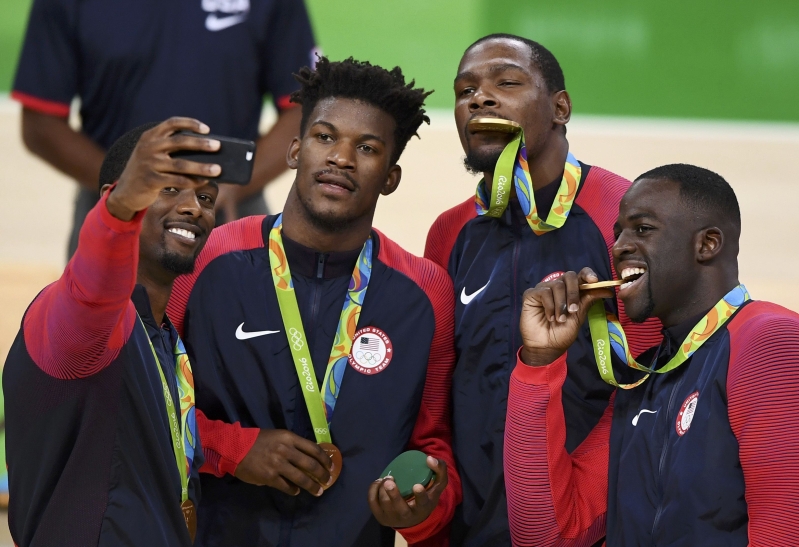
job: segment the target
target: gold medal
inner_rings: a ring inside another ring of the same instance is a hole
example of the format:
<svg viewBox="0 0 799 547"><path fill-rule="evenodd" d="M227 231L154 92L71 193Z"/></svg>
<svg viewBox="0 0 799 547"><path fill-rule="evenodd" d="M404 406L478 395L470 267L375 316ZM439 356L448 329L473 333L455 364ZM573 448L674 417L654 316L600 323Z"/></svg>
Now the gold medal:
<svg viewBox="0 0 799 547"><path fill-rule="evenodd" d="M594 283L588 283L579 285L579 290L586 290L606 288L615 287L620 286L626 282L620 279L618 280L614 280L602 281Z"/></svg>
<svg viewBox="0 0 799 547"><path fill-rule="evenodd" d="M520 124L510 120L492 117L488 117L484 118L477 118L473 119L468 122L468 127L470 130L475 132L482 131L501 132L515 134L521 130Z"/></svg>
<svg viewBox="0 0 799 547"><path fill-rule="evenodd" d="M188 499L181 503L181 509L192 543L194 543L197 527L197 518L195 504L190 500Z"/></svg>
<svg viewBox="0 0 799 547"><path fill-rule="evenodd" d="M319 445L330 458L332 463L331 467L329 471L331 479L325 486L325 484L321 485L325 490L331 487L336 481L341 473L343 461L341 453L337 447L330 443L319 443Z"/></svg>

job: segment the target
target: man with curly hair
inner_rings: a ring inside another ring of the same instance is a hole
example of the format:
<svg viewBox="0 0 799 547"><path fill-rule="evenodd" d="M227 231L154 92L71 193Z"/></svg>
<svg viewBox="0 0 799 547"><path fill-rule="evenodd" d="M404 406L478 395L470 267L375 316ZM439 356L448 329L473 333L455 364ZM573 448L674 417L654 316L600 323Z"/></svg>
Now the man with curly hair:
<svg viewBox="0 0 799 547"><path fill-rule="evenodd" d="M205 361L195 371L199 423L206 460L198 538L198 545L394 546L395 527L411 543L441 539L461 497L450 445L449 413L450 381L454 361L452 285L445 271L429 261L412 256L371 226L378 197L394 193L401 179L400 155L422 122L429 121L422 106L428 93L407 82L398 66L391 71L351 59L337 63L321 57L315 69L303 68L296 76L302 87L291 99L302 106L301 130L288 149L287 162L297 174L282 214L241 219L215 231L193 273L178 279L168 310L192 355ZM435 477L427 487L417 483L406 502L394 480L375 481L393 459L408 448L423 451Z"/></svg>

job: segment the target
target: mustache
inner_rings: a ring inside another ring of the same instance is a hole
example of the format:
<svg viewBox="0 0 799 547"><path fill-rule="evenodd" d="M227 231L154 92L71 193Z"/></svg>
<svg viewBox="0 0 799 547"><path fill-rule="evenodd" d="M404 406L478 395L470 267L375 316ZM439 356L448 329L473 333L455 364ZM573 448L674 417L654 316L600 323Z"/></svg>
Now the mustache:
<svg viewBox="0 0 799 547"><path fill-rule="evenodd" d="M314 173L314 178L327 174L339 176L344 178L348 180L352 184L354 188L358 188L359 186L352 176L349 173L335 169L329 168L327 169L321 170Z"/></svg>

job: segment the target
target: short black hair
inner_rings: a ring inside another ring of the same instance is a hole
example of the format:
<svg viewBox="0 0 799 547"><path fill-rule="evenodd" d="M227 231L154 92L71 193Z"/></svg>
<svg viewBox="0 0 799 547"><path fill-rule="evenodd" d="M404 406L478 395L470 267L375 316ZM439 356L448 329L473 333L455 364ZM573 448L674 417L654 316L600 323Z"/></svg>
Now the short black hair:
<svg viewBox="0 0 799 547"><path fill-rule="evenodd" d="M148 122L128 131L116 140L109 149L106 154L100 170L99 181L99 186L100 190L105 184L113 184L118 180L125 168L139 140L144 132L158 125L158 122Z"/></svg>
<svg viewBox="0 0 799 547"><path fill-rule="evenodd" d="M400 68L396 67L389 71L379 66L349 58L343 61L332 62L326 57L319 57L314 68L304 67L293 75L302 87L291 95L292 102L302 105L301 134L305 133L309 117L320 100L331 97L337 97L358 100L372 105L391 115L396 123L395 136L395 147L391 160L392 164L396 163L411 137L415 135L422 122L431 123L423 108L426 97L433 92L415 87L415 79L407 84Z"/></svg>
<svg viewBox="0 0 799 547"><path fill-rule="evenodd" d="M495 39L507 39L523 43L528 46L531 52L531 61L534 67L540 71L550 93L566 90L564 74L559 63L551 51L536 41L516 35L503 33L495 33L479 39L473 43L465 50L464 54L480 43Z"/></svg>
<svg viewBox="0 0 799 547"><path fill-rule="evenodd" d="M741 221L739 204L733 189L723 177L716 173L704 168L688 164L670 164L655 168L637 177L636 181L643 179L665 179L677 183L680 188L680 196L684 203L696 211L709 212L720 215L726 220L740 229Z"/></svg>

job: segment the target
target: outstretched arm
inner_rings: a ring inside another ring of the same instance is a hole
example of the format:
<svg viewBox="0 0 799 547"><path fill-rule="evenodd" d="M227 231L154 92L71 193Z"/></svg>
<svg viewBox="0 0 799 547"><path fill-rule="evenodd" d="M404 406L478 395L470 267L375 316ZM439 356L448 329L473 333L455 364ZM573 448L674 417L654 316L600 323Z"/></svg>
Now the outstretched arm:
<svg viewBox="0 0 799 547"><path fill-rule="evenodd" d="M118 182L89 214L80 234L78 249L59 280L44 290L34 302L26 314L23 327L26 345L33 359L44 372L59 379L75 379L95 374L113 361L132 331L136 315L130 300L137 274L139 233L144 212L153 203L164 188L197 184L183 175L216 176L220 167L171 159L168 152L180 149L210 150L218 148L219 142L173 135L177 130L186 129L208 133L208 128L196 120L173 118L143 134Z"/></svg>
<svg viewBox="0 0 799 547"><path fill-rule="evenodd" d="M24 318L24 334L27 349L39 368L51 376L61 379L83 378L96 373L112 362L126 342L134 325L135 313L130 302L130 297L135 284L138 259L138 241L143 212L126 221L116 218L108 211L106 194L88 215L81 230L78 249L59 280L43 290L30 307Z"/></svg>

